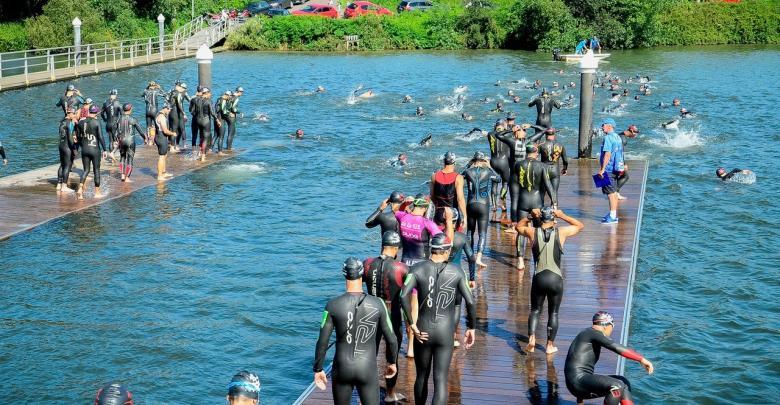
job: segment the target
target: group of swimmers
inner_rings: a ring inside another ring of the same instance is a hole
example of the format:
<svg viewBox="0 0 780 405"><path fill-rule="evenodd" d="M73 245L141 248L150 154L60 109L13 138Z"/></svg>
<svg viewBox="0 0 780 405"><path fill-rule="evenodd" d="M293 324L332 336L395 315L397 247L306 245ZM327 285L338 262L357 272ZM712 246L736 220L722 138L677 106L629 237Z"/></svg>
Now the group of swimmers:
<svg viewBox="0 0 780 405"><path fill-rule="evenodd" d="M191 116L191 142L193 156L205 161L207 155L216 147L219 154L231 150L236 130L236 119L240 116L239 101L244 91L240 86L234 91L227 91L212 104L212 91L207 87L198 86L195 96L189 97L186 83L177 81L169 92L164 92L158 83L151 81L143 92L145 105L146 131L133 116L133 106L130 102L120 103L117 89L112 89L103 105L99 107L90 97L84 97L74 85L70 84L57 103L65 115L59 125L59 144L60 166L58 170L57 193L69 191L68 181L73 163L80 151L83 169L77 190L78 198L82 199L87 177L93 171L96 198L102 197L100 171L101 160L110 157L114 163L118 163L121 181L128 182L133 171L137 135L145 145L156 145L158 152L157 179L161 181L173 176L167 172L166 157L169 151L178 152L185 150L187 138L185 108L186 102ZM108 144L103 135L103 127L108 135ZM217 136L212 137L212 125ZM118 151L119 159L115 159Z"/></svg>

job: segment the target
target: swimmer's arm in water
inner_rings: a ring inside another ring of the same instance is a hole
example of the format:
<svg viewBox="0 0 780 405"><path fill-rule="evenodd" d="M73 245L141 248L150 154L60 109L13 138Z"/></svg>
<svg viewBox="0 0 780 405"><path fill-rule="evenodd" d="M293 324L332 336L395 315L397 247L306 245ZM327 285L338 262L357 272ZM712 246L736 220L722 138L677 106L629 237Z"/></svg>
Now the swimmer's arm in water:
<svg viewBox="0 0 780 405"><path fill-rule="evenodd" d="M316 373L323 370L323 365L328 347L330 338L334 328L334 324L330 312L330 301L326 306L321 319L319 338L316 344L315 357L313 367L313 371Z"/></svg>
<svg viewBox="0 0 780 405"><path fill-rule="evenodd" d="M562 247L568 237L574 236L580 232L584 228L584 224L578 220L565 214L562 210L556 210L554 213L556 217L560 218L570 224L569 226L561 227L558 228L559 240Z"/></svg>
<svg viewBox="0 0 780 405"><path fill-rule="evenodd" d="M388 365L392 365L396 364L398 351L399 347L399 343L393 331L389 314L383 299L378 298L382 305L382 315L380 321L381 332L386 342L386 360Z"/></svg>
<svg viewBox="0 0 780 405"><path fill-rule="evenodd" d="M564 147L562 143L561 146L561 151L560 158L562 162L562 170L561 174L566 176L568 169L568 158L567 160L565 145Z"/></svg>
<svg viewBox="0 0 780 405"><path fill-rule="evenodd" d="M466 202L464 194L464 179L462 175L457 175L455 183L456 187L456 196L458 200L458 208L461 218L461 224L467 224Z"/></svg>

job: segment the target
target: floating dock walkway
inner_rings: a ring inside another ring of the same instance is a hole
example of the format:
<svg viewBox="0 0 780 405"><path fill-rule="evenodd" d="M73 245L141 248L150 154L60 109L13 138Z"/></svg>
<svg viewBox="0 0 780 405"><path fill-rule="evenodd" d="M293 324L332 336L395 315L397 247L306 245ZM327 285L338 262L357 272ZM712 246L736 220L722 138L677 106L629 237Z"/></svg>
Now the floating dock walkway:
<svg viewBox="0 0 780 405"><path fill-rule="evenodd" d="M56 194L58 164L18 174L0 178L0 241L58 218L126 195L149 186L160 184L156 179L157 147L137 145L134 168L130 183L121 182L118 167L103 159L101 166L101 180L107 190L101 190L108 194L100 199L93 198L94 184L92 173L88 178L84 200L77 200L75 189L82 171L81 159L76 159L70 178L71 192ZM167 158L167 170L174 178L236 156L240 151L223 155L210 154L205 162L191 159L189 153L170 153Z"/></svg>
<svg viewBox="0 0 780 405"><path fill-rule="evenodd" d="M565 386L564 363L570 343L581 330L590 326L592 315L599 310L607 310L615 316L614 340L627 344L631 305L647 170L647 161L630 161L631 179L620 192L628 199L621 202L619 209L620 222L615 225L600 225L600 218L609 210L606 198L593 184L591 175L597 171L596 160L574 160L569 167L569 174L561 179L559 202L561 210L585 223L585 229L578 235L567 240L564 247L563 268L565 276L564 296L559 315L559 329L556 341L559 351L548 360L543 350L546 339L547 310L543 309L537 332L537 350L531 354L525 354L531 280L534 265L527 263L525 272L517 272L512 235L502 232L495 223L489 231L487 249L483 258L488 267L480 272L474 292L477 312L477 342L469 351L460 348L455 350L449 375L449 404L518 404L547 403L556 394L563 403L575 403ZM399 377L397 389L413 403L414 360L403 357L405 342L399 360ZM606 374L623 374L624 363L614 353L603 351L595 372ZM332 404L331 388L321 392L312 385L300 397L296 404ZM433 389L431 377L428 402L432 399ZM384 366L384 356L380 355L380 371ZM592 400L585 403L600 404L603 400ZM466 326L461 322L461 336ZM353 403L357 403L357 397L353 393ZM525 255L530 260L530 248Z"/></svg>

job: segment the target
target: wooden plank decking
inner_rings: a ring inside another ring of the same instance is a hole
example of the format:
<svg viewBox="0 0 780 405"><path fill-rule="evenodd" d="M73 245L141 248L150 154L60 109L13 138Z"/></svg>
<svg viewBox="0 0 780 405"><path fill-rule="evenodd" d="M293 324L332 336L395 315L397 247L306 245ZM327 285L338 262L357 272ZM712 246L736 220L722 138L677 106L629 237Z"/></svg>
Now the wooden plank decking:
<svg viewBox="0 0 780 405"><path fill-rule="evenodd" d="M453 357L449 381L449 404L497 404L550 403L573 404L575 400L566 389L563 371L566 354L570 343L579 331L590 326L590 319L597 310L607 310L615 316L615 332L612 339L627 343L631 292L633 284L647 165L646 161L630 161L631 179L621 192L629 199L621 202L619 212L620 222L616 225L600 225L600 219L608 210L607 202L600 190L594 188L591 176L597 169L594 160L573 161L568 176L562 177L559 193L561 209L582 221L586 227L580 234L567 240L564 250L565 287L556 342L560 352L548 358L543 352L546 336L546 308L542 314L537 332L537 351L531 354L525 353L532 267L526 262L526 271L520 273L515 268L513 237L499 230L495 224L490 231L485 261L489 268L479 272L476 290L478 328L476 345L470 350L457 349ZM398 390L413 402L414 364L413 359L400 358ZM622 374L623 363L612 352L603 352L596 373ZM324 392L310 387L298 401L306 404L332 404L330 386ZM432 399L433 389L431 381L428 402ZM592 400L585 403L600 404L602 400ZM525 256L530 259L530 249Z"/></svg>
<svg viewBox="0 0 780 405"><path fill-rule="evenodd" d="M101 166L101 191L108 194L103 198L97 199L91 197L94 191L92 174L88 177L84 200L77 200L75 192L55 193L58 165L53 165L27 172L0 178L0 241L12 236L73 212L79 211L128 194L146 187L158 184L156 178L157 150L155 146L137 145L134 170L131 177L132 183L121 183L118 167L103 159ZM239 151L221 156L212 153L205 162L192 160L189 151L182 153L169 153L167 160L167 170L174 178L235 156ZM81 159L76 159L70 178L70 186L74 191L82 171Z"/></svg>

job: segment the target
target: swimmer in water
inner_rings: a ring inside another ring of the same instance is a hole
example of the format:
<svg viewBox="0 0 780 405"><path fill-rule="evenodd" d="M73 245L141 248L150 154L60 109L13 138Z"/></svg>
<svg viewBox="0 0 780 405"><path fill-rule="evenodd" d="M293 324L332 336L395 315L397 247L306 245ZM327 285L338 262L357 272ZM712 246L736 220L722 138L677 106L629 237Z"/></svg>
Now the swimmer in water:
<svg viewBox="0 0 780 405"><path fill-rule="evenodd" d="M387 345L385 378L394 378L397 373L396 361L398 352L398 342L390 322L390 316L383 299L363 293L364 264L356 257L350 257L343 263L342 272L346 280L346 292L328 301L323 314L319 336L316 344L315 359L313 365L315 385L322 390L326 389L328 379L323 367L331 334L336 331L336 347L331 374L333 399L335 404L342 405L350 403L353 389L357 388L361 403L365 405L379 405L379 389L377 367L377 334L381 333Z"/></svg>
<svg viewBox="0 0 780 405"><path fill-rule="evenodd" d="M230 405L257 405L259 401L260 382L259 377L255 374L244 370L233 376L227 387L228 391L226 397L227 403Z"/></svg>
<svg viewBox="0 0 780 405"><path fill-rule="evenodd" d="M491 101L491 99L487 97L485 97L479 100L479 101L485 104L490 103Z"/></svg>
<svg viewBox="0 0 780 405"><path fill-rule="evenodd" d="M716 176L723 181L730 181L734 176L739 174L746 175L751 175L754 173L750 170L746 169L740 169L736 168L729 172L724 168L721 167L716 170Z"/></svg>
<svg viewBox="0 0 780 405"><path fill-rule="evenodd" d="M661 126L666 129L678 129L678 125L680 121L679 119L675 119L661 124Z"/></svg>
<svg viewBox="0 0 780 405"><path fill-rule="evenodd" d="M681 108L680 111L680 117L683 118L691 118L695 117L695 114L693 112L689 111L685 108Z"/></svg>
<svg viewBox="0 0 780 405"><path fill-rule="evenodd" d="M366 91L358 96L360 98L371 98L375 97L376 93L372 90L370 89Z"/></svg>
<svg viewBox="0 0 780 405"><path fill-rule="evenodd" d="M420 146L426 147L431 145L432 143L432 134L428 133L430 134L425 135L427 136L421 140L418 144Z"/></svg>
<svg viewBox="0 0 780 405"><path fill-rule="evenodd" d="M475 118L473 116L467 113L463 112L461 115L461 118L465 121L471 121Z"/></svg>
<svg viewBox="0 0 780 405"><path fill-rule="evenodd" d="M288 138L289 137L292 139L300 140L304 138L304 132L302 129L298 128L294 133L290 134L288 134Z"/></svg>
<svg viewBox="0 0 780 405"><path fill-rule="evenodd" d="M315 93L325 93L326 91L326 89L324 87L320 85L320 87L319 85L315 91Z"/></svg>
<svg viewBox="0 0 780 405"><path fill-rule="evenodd" d="M575 81L574 83L573 81L569 83L569 87L571 88L575 88L576 86Z"/></svg>
<svg viewBox="0 0 780 405"><path fill-rule="evenodd" d="M99 389L94 400L94 405L133 405L133 395L125 386L118 383L110 383Z"/></svg>
<svg viewBox="0 0 780 405"><path fill-rule="evenodd" d="M494 86L499 86L501 85L501 81L499 80L497 80L494 84Z"/></svg>
<svg viewBox="0 0 780 405"><path fill-rule="evenodd" d="M434 390L432 405L443 405L448 403L448 384L449 370L454 349L454 334L458 318L456 314L456 304L465 301L467 330L464 337L464 348L469 349L474 343L476 318L475 303L464 272L448 261L452 244L451 240L441 233L431 239L431 259L423 261L413 266L406 278L401 295L403 311L417 341L415 361L416 377L414 388L415 404L425 404L428 396L428 382L432 369ZM416 321L412 321L409 298L416 287L422 304ZM452 221L452 214L447 210L448 223Z"/></svg>
<svg viewBox="0 0 780 405"><path fill-rule="evenodd" d="M107 150L105 142L103 138L102 131L97 115L101 111L98 106L94 105L90 107L88 118L78 122L77 131L78 142L80 146L83 166L83 170L77 193L78 199L83 199L83 193L90 168L92 168L95 187L95 198L102 198L103 194L100 191L101 180L100 173L100 169L101 157L105 158L107 155Z"/></svg>
<svg viewBox="0 0 780 405"><path fill-rule="evenodd" d="M391 166L396 167L402 167L407 165L408 158L406 154L404 153L400 153L402 154L399 154L396 160L391 163Z"/></svg>
<svg viewBox="0 0 780 405"><path fill-rule="evenodd" d="M515 103L519 103L521 102L521 98L518 96L513 96L512 98L512 102Z"/></svg>
<svg viewBox="0 0 780 405"><path fill-rule="evenodd" d="M417 106L415 112L416 116L421 117L426 115L423 109L423 107L419 106Z"/></svg>
<svg viewBox="0 0 780 405"><path fill-rule="evenodd" d="M678 98L674 98L672 102L672 106L680 106L680 100Z"/></svg>
<svg viewBox="0 0 780 405"><path fill-rule="evenodd" d="M393 191L387 199L383 200L377 209L366 219L365 224L366 228L373 228L379 225L381 230L381 235L383 235L389 231L399 232L399 226L398 221L395 216L395 213L399 211L400 207L404 200L404 195L399 191ZM391 210L387 212L384 211L390 205Z"/></svg>
<svg viewBox="0 0 780 405"><path fill-rule="evenodd" d="M640 100L640 96L639 95L635 95L634 100L638 101Z"/></svg>
<svg viewBox="0 0 780 405"><path fill-rule="evenodd" d="M526 347L526 352L534 352L536 343L535 333L542 307L546 298L548 307L547 340L545 351L548 355L558 351L554 344L558 328L558 314L563 294L563 274L561 260L566 239L579 233L584 227L581 222L567 215L562 210L554 210L551 206L546 206L541 209L534 209L530 215L541 224L537 227L531 226L531 220L527 217L522 219L517 227L518 234L526 237L531 244L535 266L531 289L531 309L528 320L528 343ZM559 218L567 222L569 226L556 226L555 218Z"/></svg>
<svg viewBox="0 0 780 405"><path fill-rule="evenodd" d="M648 374L652 374L654 370L653 364L641 355L633 350L613 341L608 337L612 334L614 327L614 321L612 315L604 311L599 311L592 317L592 327L584 330L578 334L571 344L566 358L564 373L567 387L571 394L576 397L578 405L584 404L584 400L604 397L604 405L633 405L629 382L625 377L616 375L611 376L594 374L594 368L599 359L602 347L627 359L637 361L647 370Z"/></svg>
<svg viewBox="0 0 780 405"><path fill-rule="evenodd" d="M504 107L502 102L497 102L496 104L496 108L493 109L489 112L499 112L503 113L504 111Z"/></svg>

